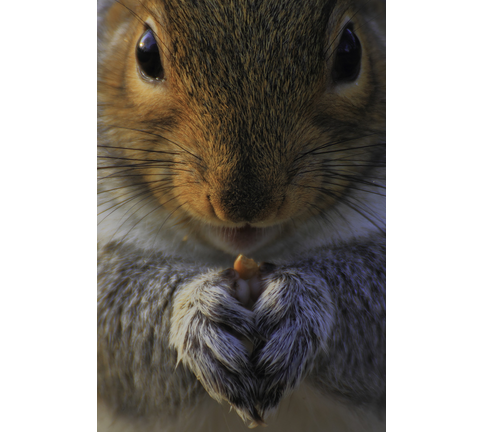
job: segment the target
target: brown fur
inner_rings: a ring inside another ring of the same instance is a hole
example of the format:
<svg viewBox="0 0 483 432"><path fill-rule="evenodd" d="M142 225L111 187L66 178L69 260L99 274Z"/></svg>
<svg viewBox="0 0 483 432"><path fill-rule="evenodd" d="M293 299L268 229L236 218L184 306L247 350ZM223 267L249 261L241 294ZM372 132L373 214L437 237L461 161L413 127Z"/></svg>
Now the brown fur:
<svg viewBox="0 0 483 432"><path fill-rule="evenodd" d="M306 432L324 430L322 424L334 405L334 425L345 422L343 416L358 411L347 427L327 426L328 430L381 430L385 397L385 199L385 3L378 0L227 0L99 0L98 85L99 227L98 394L107 418L129 430L193 430L207 405L212 416L205 422L223 430L224 410L211 400L229 403L246 423L261 424L284 401L284 419L291 416L287 400L293 390L298 407L306 394L314 395L305 413L297 408L292 424L300 423ZM355 82L335 83L332 74L340 33L350 19L362 46L361 73ZM227 271L240 251L267 263L255 281L264 290L250 311L235 299L237 284L234 270ZM164 80L152 82L141 77L134 49L148 24L155 33L165 74ZM249 354L241 340L250 340L254 351ZM280 420L276 430L282 431L285 420ZM253 235L244 244L243 232ZM226 240L235 235L235 244Z"/></svg>
<svg viewBox="0 0 483 432"><path fill-rule="evenodd" d="M133 14L121 3L113 5L108 15L107 24L121 18L129 22L129 31L111 47L100 69L99 101L104 107L103 114L108 126L120 126L135 130L113 129L109 131L111 140L127 148L110 152L116 156L154 162L151 166L136 169L159 203L176 213L177 218L188 220L194 218L213 225L234 226L240 222L280 224L304 219L312 215L311 205L316 203L319 211L326 210L348 191L349 181L327 182L326 176L312 174L321 158L300 159L301 155L324 143L349 140L341 150L323 155L327 167L344 157L348 160L345 169L357 176L365 171L364 162L370 162L374 152L352 152L358 158L347 158L348 150L374 143L373 134L383 131L385 118L385 69L379 41L372 33L365 32L367 16L354 13L357 7L339 1L328 19L327 14L334 2L306 2L304 8L292 2L263 2L257 14L247 14L248 5L216 7L209 2L190 9L187 2L169 2L162 8L152 1L142 4L135 2L128 4ZM337 37L344 23L351 15L363 47L362 73L357 85L335 86L330 77ZM163 83L143 83L139 78L133 48L144 30L143 22L150 15L155 22L167 78ZM159 189L159 176L166 172L173 176L165 182L169 187ZM164 166L155 165L160 155L146 150L166 152L162 159L167 161ZM284 25L284 32L268 32L266 28ZM324 196L317 192L322 184L330 191ZM281 16L273 15L272 8L286 11ZM232 197L243 185L243 196ZM144 143L141 152L135 143L141 139ZM174 166L183 168L172 175ZM305 40L297 40L301 35L307 35ZM370 135L365 141L360 135Z"/></svg>

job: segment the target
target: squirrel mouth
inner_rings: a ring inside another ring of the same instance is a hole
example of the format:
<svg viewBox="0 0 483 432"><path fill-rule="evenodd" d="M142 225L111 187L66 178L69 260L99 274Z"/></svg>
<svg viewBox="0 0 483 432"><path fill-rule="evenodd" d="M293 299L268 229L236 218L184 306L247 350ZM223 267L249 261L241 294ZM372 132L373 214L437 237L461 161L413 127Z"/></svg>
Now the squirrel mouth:
<svg viewBox="0 0 483 432"><path fill-rule="evenodd" d="M236 254L241 253L248 253L256 250L265 243L265 241L273 236L266 236L269 232L273 231L273 227L265 228L260 228L254 227L247 223L241 227L211 227L210 239L220 247L226 251L232 252Z"/></svg>
<svg viewBox="0 0 483 432"><path fill-rule="evenodd" d="M262 233L263 233L263 229L257 228L251 226L247 223L246 225L240 228L232 228L226 230L225 236L228 242L240 244L251 243L257 239L257 237L261 237Z"/></svg>

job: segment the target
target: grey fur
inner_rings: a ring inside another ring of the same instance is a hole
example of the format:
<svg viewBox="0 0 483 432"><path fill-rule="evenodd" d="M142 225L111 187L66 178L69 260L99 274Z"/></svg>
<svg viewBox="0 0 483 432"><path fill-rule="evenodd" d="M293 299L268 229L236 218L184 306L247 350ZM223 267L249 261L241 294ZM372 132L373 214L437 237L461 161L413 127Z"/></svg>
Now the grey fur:
<svg viewBox="0 0 483 432"><path fill-rule="evenodd" d="M261 267L261 282L265 289L251 311L245 308L235 299L236 273L230 267L234 257L206 243L196 229L204 224L195 220L188 229L171 218L172 211L152 203L149 187L136 185L132 178L105 177L99 180L101 217L98 251L98 395L118 416L134 419L155 418L166 424L176 424L209 397L230 403L246 423L260 424L279 406L281 401L304 382L325 396L384 418L385 404L385 248L384 197L377 196L373 178L384 177L384 152L375 152L365 161L376 166L354 180L364 190L349 190L334 207L290 227L284 226L278 239L257 251L252 257L269 262ZM222 125L214 134L220 140L211 150L225 151L223 138L229 138L241 148L242 161L248 161L258 144L261 155L275 154L282 159L288 155L282 139L277 141L269 127L282 128L286 122L279 111L292 120L292 108L259 107L257 89L254 85L251 103L266 121L254 121L248 130L258 130L257 140L237 140L230 136L232 124L224 124L225 104L211 99L211 92L200 106L213 110L213 123ZM101 146L137 146L139 142L111 142L121 134L106 118L102 102L99 106L99 153L114 166L120 154L116 149ZM257 212L250 214L250 200L244 192L229 198L232 214L236 214L238 195L245 199L244 217L263 217L268 191L259 192L265 180L252 183L252 195L258 197ZM212 84L211 68L190 76L194 66L184 62L199 62L196 56L183 57L184 47L181 39L181 55L172 59L194 82L193 89L204 90L203 79ZM98 1L99 44L98 63L102 66L112 48L106 36L103 21L113 0ZM359 134L367 134L369 126L338 119L332 123L323 121L315 125L336 135L352 128ZM310 84L292 63L285 67L300 81L297 88L306 89L317 83L318 60L314 64ZM232 187L263 174L264 162L257 160L253 172L241 172L231 183ZM130 201L120 193L133 186L134 196L150 197L137 207L122 206ZM216 40L200 37L198 43L211 44L212 59L221 59L229 71L231 58L216 55ZM226 86L220 74L216 88L237 100L239 93ZM250 111L234 103L230 107L233 122L240 121L236 107L249 117ZM284 15L274 1L261 1L283 19ZM372 144L385 142L384 132L376 127ZM371 8L378 1L368 1L360 6L371 17L376 15ZM371 97L382 99L383 87L374 84ZM182 165L185 170L197 171L194 163L187 156ZM125 86L115 86L100 79L99 83L125 94ZM364 203L362 216L346 203ZM371 115L380 122L385 108L378 107ZM188 246L181 241L187 234L195 240ZM301 57L309 57L311 47L308 43ZM317 156L314 152L309 168L316 166ZM210 10L211 2L199 2L205 4L203 14ZM167 141L160 137L158 145L168 147ZM273 156L270 160L274 172L278 168ZM175 25L188 28L180 17ZM254 346L252 352L247 348L246 339ZM169 159L162 170L170 171ZM309 8L303 11L308 18L312 13ZM230 71L235 81L239 78L235 71ZM272 115L279 122L268 122ZM244 44L234 37L232 43ZM287 169L295 169L287 162Z"/></svg>
<svg viewBox="0 0 483 432"><path fill-rule="evenodd" d="M252 313L241 307L230 293L233 286L226 271L204 268L182 260L168 257L147 258L143 252L112 243L100 251L102 257L99 270L99 393L123 414L175 416L190 408L204 392L196 379L197 375L208 392L216 398L229 400L247 421L276 407L285 393L294 388L308 373L313 386L355 405L366 405L382 413L385 400L385 249L383 236L354 243L309 252L306 259L277 266L262 277L268 286ZM251 357L227 329L235 330L256 342L256 347ZM181 305L174 316L176 292L191 296L192 302L182 307L192 309L189 314L180 312ZM184 345L174 343L183 362L177 367L177 355L169 346L170 331Z"/></svg>

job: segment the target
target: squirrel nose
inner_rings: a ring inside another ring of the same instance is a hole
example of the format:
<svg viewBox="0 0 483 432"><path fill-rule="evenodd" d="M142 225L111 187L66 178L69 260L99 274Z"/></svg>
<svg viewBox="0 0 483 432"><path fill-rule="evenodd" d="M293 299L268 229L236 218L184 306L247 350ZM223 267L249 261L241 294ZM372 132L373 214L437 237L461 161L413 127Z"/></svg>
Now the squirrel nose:
<svg viewBox="0 0 483 432"><path fill-rule="evenodd" d="M267 188L233 187L225 189L218 194L212 194L207 197L213 209L216 216L222 221L236 223L253 223L272 220L275 216L280 205Z"/></svg>

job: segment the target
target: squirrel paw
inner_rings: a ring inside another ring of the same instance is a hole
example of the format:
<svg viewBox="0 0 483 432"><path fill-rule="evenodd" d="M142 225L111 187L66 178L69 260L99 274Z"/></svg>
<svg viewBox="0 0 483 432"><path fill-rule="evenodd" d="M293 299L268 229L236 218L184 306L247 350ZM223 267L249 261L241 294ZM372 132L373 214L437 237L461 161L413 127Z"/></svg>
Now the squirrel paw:
<svg viewBox="0 0 483 432"><path fill-rule="evenodd" d="M239 275L233 268L220 272L210 272L188 283L175 297L170 338L170 344L176 348L178 355L178 364L180 360L190 368L210 395L219 402L226 399L246 423L258 424L263 422L256 409L256 379L248 351L241 338L245 338L254 343L258 335L255 326L253 312L242 306L235 298L237 292Z"/></svg>
<svg viewBox="0 0 483 432"><path fill-rule="evenodd" d="M303 272L296 268L278 267L271 264L263 264L260 268L260 276L264 289L254 306L256 327L263 337L255 344L252 359L259 384L257 409L262 417L277 407L283 396L296 387L311 369L318 353L327 348L327 341L334 319L333 305L323 280L309 271Z"/></svg>

